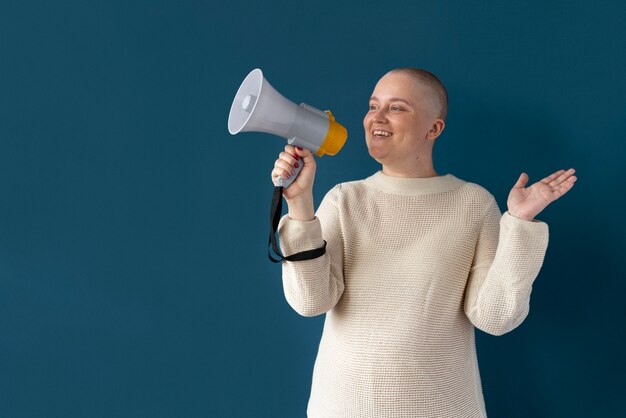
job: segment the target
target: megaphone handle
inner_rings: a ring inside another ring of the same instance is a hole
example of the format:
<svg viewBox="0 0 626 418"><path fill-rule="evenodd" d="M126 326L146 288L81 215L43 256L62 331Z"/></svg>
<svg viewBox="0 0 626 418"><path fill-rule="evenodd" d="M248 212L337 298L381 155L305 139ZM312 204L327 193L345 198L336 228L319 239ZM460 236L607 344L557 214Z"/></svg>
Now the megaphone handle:
<svg viewBox="0 0 626 418"><path fill-rule="evenodd" d="M294 167L293 174L288 179L284 179L281 177L277 177L275 181L275 185L277 186L281 186L284 188L282 189L287 189L293 182L297 177L301 171L304 165L304 163L300 160L298 167Z"/></svg>

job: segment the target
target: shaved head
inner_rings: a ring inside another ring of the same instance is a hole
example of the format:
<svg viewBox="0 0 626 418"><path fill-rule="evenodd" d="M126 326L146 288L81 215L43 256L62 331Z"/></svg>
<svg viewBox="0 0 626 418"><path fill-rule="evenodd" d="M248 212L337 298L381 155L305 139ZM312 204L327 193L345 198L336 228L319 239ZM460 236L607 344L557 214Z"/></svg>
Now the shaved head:
<svg viewBox="0 0 626 418"><path fill-rule="evenodd" d="M402 73L410 76L421 85L425 86L431 93L431 100L435 107L435 111L438 117L445 121L447 115L448 103L448 97L447 92L442 82L432 73L423 69L413 68L399 68L389 71L389 73Z"/></svg>

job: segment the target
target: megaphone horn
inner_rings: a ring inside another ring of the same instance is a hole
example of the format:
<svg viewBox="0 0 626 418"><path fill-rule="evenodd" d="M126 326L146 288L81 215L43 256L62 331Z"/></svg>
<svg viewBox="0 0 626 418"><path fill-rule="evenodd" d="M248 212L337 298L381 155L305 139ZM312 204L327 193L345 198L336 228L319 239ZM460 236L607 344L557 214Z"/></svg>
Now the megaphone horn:
<svg viewBox="0 0 626 418"><path fill-rule="evenodd" d="M335 155L345 144L347 137L347 129L337 122L330 111L325 112L303 103L297 105L277 92L264 77L261 69L254 69L246 77L240 86L231 105L228 122L229 132L234 135L240 132L263 132L273 134L287 139L289 144L308 149L318 156L329 155ZM278 178L276 183L286 189L295 179L304 165L300 165L289 179Z"/></svg>

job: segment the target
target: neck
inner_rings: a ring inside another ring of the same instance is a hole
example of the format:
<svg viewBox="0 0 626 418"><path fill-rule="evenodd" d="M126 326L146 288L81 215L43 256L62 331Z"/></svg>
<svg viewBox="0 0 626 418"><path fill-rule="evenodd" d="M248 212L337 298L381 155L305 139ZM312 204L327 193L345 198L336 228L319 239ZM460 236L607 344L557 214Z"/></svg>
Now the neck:
<svg viewBox="0 0 626 418"><path fill-rule="evenodd" d="M385 175L394 177L411 178L421 178L434 177L438 176L432 164L424 166L400 167L396 167L388 165L383 164L382 171Z"/></svg>

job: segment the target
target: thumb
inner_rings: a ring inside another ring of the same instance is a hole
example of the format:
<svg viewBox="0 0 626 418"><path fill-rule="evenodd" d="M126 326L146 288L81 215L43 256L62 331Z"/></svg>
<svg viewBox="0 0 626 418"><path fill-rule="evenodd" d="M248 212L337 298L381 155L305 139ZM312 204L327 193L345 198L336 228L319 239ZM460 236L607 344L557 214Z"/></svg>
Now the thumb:
<svg viewBox="0 0 626 418"><path fill-rule="evenodd" d="M521 174L514 186L514 188L523 188L527 183L529 179L528 175L525 173L521 173Z"/></svg>

